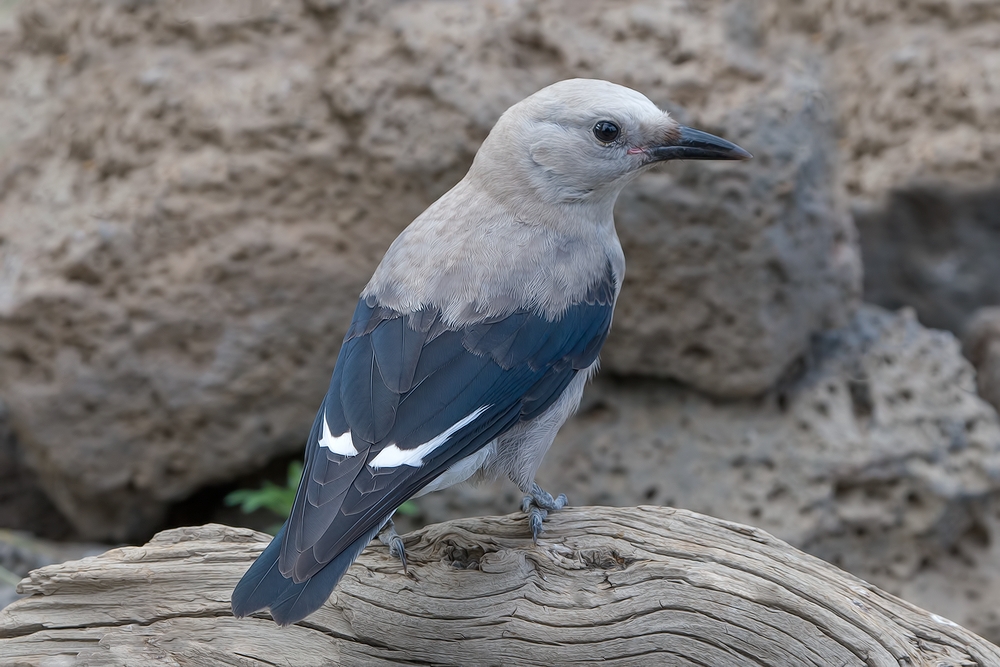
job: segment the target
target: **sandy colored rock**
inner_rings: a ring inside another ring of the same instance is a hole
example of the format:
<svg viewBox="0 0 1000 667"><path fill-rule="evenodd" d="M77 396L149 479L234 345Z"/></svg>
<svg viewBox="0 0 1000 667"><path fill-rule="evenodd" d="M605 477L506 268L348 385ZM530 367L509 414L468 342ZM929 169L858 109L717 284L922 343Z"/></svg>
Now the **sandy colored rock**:
<svg viewBox="0 0 1000 667"><path fill-rule="evenodd" d="M965 353L976 369L978 394L1000 411L1000 307L980 309L971 319L967 327L963 342Z"/></svg>
<svg viewBox="0 0 1000 667"><path fill-rule="evenodd" d="M789 26L808 33L829 55L844 143L843 180L851 196L876 199L913 184L936 183L962 189L995 188L1000 178L1000 91L995 74L1000 67L1000 5L990 0L935 0L930 2L884 1L861 4L815 0L803 3L779 2L774 5Z"/></svg>
<svg viewBox="0 0 1000 667"><path fill-rule="evenodd" d="M806 36L824 53L840 135L840 174L854 210L863 252L865 299L892 308L914 306L922 323L961 334L968 318L980 307L1000 304L1000 189L1000 17L1000 4L991 0L936 0L929 2L882 0L862 3L824 0L788 1L761 3L761 20L782 33Z"/></svg>
<svg viewBox="0 0 1000 667"><path fill-rule="evenodd" d="M170 502L300 447L334 363L356 296L393 236L462 175L495 119L506 107L549 82L572 76L604 77L639 89L689 123L737 140L757 155L752 164L673 164L637 183L621 200L617 215L630 266L604 365L608 371L675 377L717 395L748 395L767 389L805 349L810 335L844 320L858 291L859 269L853 230L837 195L832 114L816 75L820 66L810 46L773 44L745 27L750 5L736 2L694 7L680 2L515 2L447 3L427 2L257 3L234 9L231 3L24 3L0 28L0 137L0 389L31 463L56 504L85 536L122 538L147 534Z"/></svg>
<svg viewBox="0 0 1000 667"><path fill-rule="evenodd" d="M566 493L572 505L650 503L672 505L762 527L785 540L913 602L941 613L997 642L1000 635L1000 418L975 392L974 374L952 334L924 329L909 312L894 314L866 306L847 328L821 336L800 379L760 399L720 402L683 387L639 380L599 380L587 391L580 415L565 425L539 472L539 483L552 493ZM418 500L427 520L508 510L520 500L511 484L477 489L463 486Z"/></svg>

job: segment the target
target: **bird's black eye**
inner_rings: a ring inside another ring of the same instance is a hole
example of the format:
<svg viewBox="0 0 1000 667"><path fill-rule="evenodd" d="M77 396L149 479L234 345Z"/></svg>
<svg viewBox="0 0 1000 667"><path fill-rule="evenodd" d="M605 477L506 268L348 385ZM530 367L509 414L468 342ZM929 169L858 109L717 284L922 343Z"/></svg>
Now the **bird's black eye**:
<svg viewBox="0 0 1000 667"><path fill-rule="evenodd" d="M603 120L596 123L593 129L594 136L600 141L604 143L609 143L614 141L618 136L620 132L618 125L610 121Z"/></svg>

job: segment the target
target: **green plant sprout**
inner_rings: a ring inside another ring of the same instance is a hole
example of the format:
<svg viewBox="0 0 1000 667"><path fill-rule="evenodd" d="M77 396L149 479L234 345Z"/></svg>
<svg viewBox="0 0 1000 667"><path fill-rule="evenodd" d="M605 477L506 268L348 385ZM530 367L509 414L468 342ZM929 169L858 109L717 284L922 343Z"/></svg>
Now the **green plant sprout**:
<svg viewBox="0 0 1000 667"><path fill-rule="evenodd" d="M240 506L242 512L246 514L252 513L260 509L265 509L285 519L289 516L301 478L303 470L303 463L294 460L288 467L286 482L284 486L279 485L267 480L257 489L238 489L227 494L224 501L227 506ZM395 511L401 516L416 516L421 512L414 502L406 501ZM278 524L269 528L268 532L274 534L282 527Z"/></svg>
<svg viewBox="0 0 1000 667"><path fill-rule="evenodd" d="M225 498L226 505L231 506L239 505L244 513L248 514L260 509L266 509L286 519L291 510L304 467L300 461L293 461L288 467L286 484L282 487L266 479L259 489L239 489L228 494Z"/></svg>

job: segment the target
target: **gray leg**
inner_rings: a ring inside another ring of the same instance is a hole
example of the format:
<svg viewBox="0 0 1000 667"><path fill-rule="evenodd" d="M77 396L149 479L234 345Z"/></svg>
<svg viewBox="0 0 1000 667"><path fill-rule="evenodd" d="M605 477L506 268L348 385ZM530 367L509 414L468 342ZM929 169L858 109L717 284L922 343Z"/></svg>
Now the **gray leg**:
<svg viewBox="0 0 1000 667"><path fill-rule="evenodd" d="M396 531L391 517L383 526L378 535L378 539L389 548L389 552L390 556L400 558L404 573L407 573L407 564L403 540Z"/></svg>
<svg viewBox="0 0 1000 667"><path fill-rule="evenodd" d="M522 511L528 514L529 526L532 532L533 542L537 544L538 536L544 530L543 522L549 512L561 509L567 505L567 498L563 493L555 498L536 484L533 483L529 494L525 496L522 502Z"/></svg>

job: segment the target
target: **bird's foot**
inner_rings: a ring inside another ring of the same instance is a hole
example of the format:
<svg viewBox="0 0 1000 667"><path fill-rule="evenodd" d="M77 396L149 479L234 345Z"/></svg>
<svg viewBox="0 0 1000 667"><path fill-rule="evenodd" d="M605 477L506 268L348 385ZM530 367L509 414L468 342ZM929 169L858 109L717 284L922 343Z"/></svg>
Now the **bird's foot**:
<svg viewBox="0 0 1000 667"><path fill-rule="evenodd" d="M404 573L407 573L407 563L403 539L396 532L393 521L390 518L383 527L378 534L378 539L389 548L389 552L390 556L398 558L401 562Z"/></svg>
<svg viewBox="0 0 1000 667"><path fill-rule="evenodd" d="M555 498L533 482L529 495L524 496L522 503L522 511L528 514L528 521L532 534L533 542L537 544L538 537L543 530L543 522L549 512L561 509L567 505L567 498L563 493Z"/></svg>

